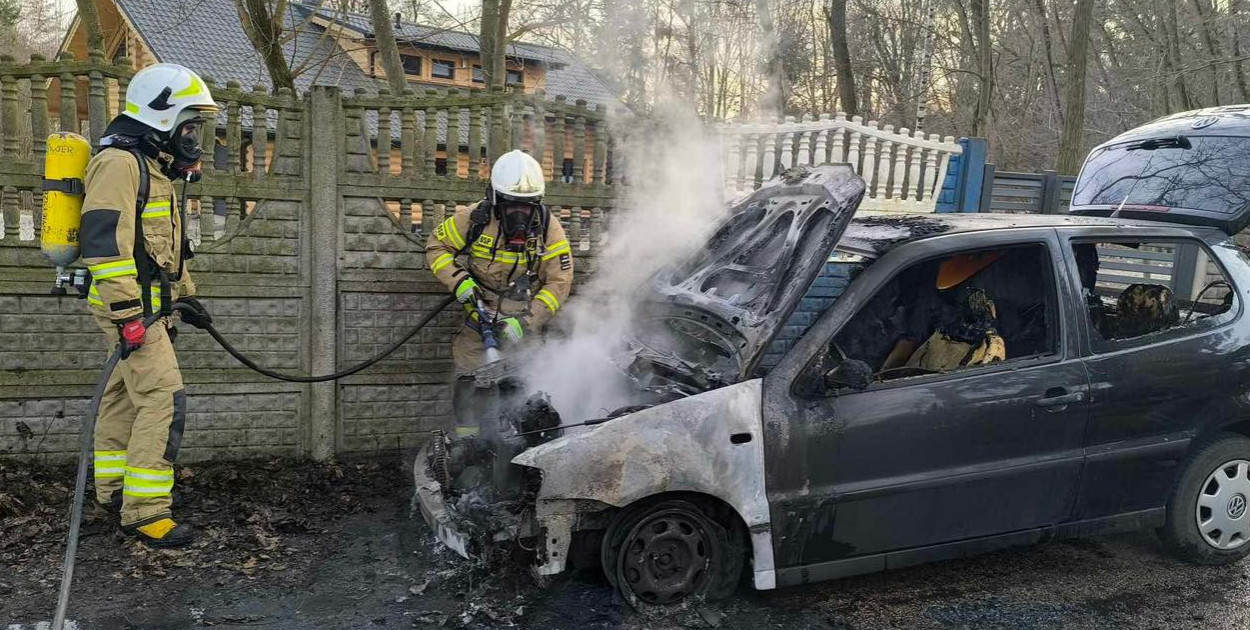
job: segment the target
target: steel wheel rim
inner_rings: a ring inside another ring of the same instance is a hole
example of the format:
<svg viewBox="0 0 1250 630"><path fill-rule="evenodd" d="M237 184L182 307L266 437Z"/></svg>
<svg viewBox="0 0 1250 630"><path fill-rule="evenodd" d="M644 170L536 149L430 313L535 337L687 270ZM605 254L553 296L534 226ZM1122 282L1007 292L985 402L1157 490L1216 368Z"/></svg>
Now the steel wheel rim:
<svg viewBox="0 0 1250 630"><path fill-rule="evenodd" d="M712 536L703 525L697 515L683 509L669 509L646 517L631 530L620 552L618 570L618 583L628 587L637 598L646 603L656 605L674 604L696 593L707 580L712 548Z"/></svg>
<svg viewBox="0 0 1250 630"><path fill-rule="evenodd" d="M1220 464L1199 488L1195 510L1196 523L1202 539L1211 547L1224 551L1240 548L1250 540L1250 461L1243 459L1236 459Z"/></svg>

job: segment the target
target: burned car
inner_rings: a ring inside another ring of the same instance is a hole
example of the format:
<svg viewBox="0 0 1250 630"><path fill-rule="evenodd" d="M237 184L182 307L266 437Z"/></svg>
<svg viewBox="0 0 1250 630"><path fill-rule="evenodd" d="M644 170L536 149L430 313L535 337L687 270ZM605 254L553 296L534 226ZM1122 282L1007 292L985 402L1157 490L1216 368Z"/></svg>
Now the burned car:
<svg viewBox="0 0 1250 630"><path fill-rule="evenodd" d="M596 563L627 601L639 607L728 594L748 571L755 589L768 589L969 555L1052 538L1151 527L1185 558L1211 564L1236 561L1250 552L1250 321L1243 317L1250 263L1228 234L1244 225L1245 204L1173 206L1162 183L1140 201L1126 188L1108 205L1106 190L1126 176L1144 181L1185 142L1170 140L1126 151L1138 168L1099 162L1097 150L1077 185L1073 214L1108 215L1131 209L1140 216L1008 215L854 216L865 187L847 166L818 166L771 183L737 205L699 255L656 276L647 289L645 322L621 368L639 388L638 403L596 418L553 418L544 398L523 392L486 419L478 439L433 440L414 465L420 509L441 540L466 557L511 544L529 554L539 576ZM1129 143L1179 135L1169 128L1122 140ZM1099 183L1102 169L1118 169L1115 181Z"/></svg>

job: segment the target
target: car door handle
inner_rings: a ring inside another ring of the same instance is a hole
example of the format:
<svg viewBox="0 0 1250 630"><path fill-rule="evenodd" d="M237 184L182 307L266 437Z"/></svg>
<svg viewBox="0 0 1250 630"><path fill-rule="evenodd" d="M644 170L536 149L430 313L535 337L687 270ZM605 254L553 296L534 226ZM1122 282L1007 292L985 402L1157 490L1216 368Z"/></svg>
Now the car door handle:
<svg viewBox="0 0 1250 630"><path fill-rule="evenodd" d="M1053 388L1046 391L1045 395L1034 402L1037 406L1051 408L1065 406L1070 404L1083 402L1085 398L1086 392L1082 390L1069 392L1066 388Z"/></svg>

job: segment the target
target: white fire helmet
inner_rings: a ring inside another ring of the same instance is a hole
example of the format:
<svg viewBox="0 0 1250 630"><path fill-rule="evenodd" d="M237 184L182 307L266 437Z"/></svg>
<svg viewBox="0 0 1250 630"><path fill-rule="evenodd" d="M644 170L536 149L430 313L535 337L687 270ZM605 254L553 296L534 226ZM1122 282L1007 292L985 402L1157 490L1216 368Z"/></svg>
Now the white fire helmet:
<svg viewBox="0 0 1250 630"><path fill-rule="evenodd" d="M545 180L543 170L539 162L528 154L520 150L513 150L499 157L493 165L491 175L491 186L497 195L507 199L539 202L545 191Z"/></svg>
<svg viewBox="0 0 1250 630"><path fill-rule="evenodd" d="M132 77L126 92L126 105L123 114L161 132L168 132L188 117L179 115L189 109L204 115L216 114L218 108L205 83L197 74L179 64L159 63L142 69Z"/></svg>

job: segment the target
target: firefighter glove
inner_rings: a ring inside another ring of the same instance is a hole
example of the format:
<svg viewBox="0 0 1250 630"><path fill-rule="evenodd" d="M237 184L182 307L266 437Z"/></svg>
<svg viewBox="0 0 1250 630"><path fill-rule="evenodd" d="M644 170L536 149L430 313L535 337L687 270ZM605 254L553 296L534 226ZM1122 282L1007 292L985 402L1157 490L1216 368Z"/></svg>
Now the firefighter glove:
<svg viewBox="0 0 1250 630"><path fill-rule="evenodd" d="M179 309L181 318L183 322L199 329L204 329L210 325L214 320L202 303L193 297L183 297L176 300L175 304L182 304L191 308L189 309Z"/></svg>
<svg viewBox="0 0 1250 630"><path fill-rule="evenodd" d="M121 358L125 359L134 351L139 349L142 345L144 341L146 333L146 328L141 320L136 318L124 322L118 323L119 332L120 336Z"/></svg>
<svg viewBox="0 0 1250 630"><path fill-rule="evenodd" d="M499 330L502 337L510 342L520 342L524 336L525 328L524 321L516 317L509 317L499 321L496 325Z"/></svg>
<svg viewBox="0 0 1250 630"><path fill-rule="evenodd" d="M455 297L462 303L471 304L477 301L478 297L479 287L475 280L471 277L466 277L457 284L455 290Z"/></svg>

